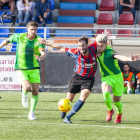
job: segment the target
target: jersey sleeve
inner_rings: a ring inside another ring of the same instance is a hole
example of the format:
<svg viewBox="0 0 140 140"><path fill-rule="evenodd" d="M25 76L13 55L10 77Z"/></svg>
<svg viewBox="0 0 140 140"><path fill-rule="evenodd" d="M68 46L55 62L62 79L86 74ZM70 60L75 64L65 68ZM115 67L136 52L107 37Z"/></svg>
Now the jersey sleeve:
<svg viewBox="0 0 140 140"><path fill-rule="evenodd" d="M133 73L131 80L131 82L135 83L135 75Z"/></svg>
<svg viewBox="0 0 140 140"><path fill-rule="evenodd" d="M106 55L107 53L107 58L111 57L115 58L114 57L117 53L113 50L112 49L108 49Z"/></svg>
<svg viewBox="0 0 140 140"><path fill-rule="evenodd" d="M14 34L10 36L9 39L10 43L17 42L18 44L19 40L19 35L21 34Z"/></svg>
<svg viewBox="0 0 140 140"><path fill-rule="evenodd" d="M45 45L39 43L39 49L42 48L44 49L45 47Z"/></svg>
<svg viewBox="0 0 140 140"><path fill-rule="evenodd" d="M78 48L67 48L66 46L65 51L66 52L68 56L73 57L76 55L74 54L78 54L79 50Z"/></svg>

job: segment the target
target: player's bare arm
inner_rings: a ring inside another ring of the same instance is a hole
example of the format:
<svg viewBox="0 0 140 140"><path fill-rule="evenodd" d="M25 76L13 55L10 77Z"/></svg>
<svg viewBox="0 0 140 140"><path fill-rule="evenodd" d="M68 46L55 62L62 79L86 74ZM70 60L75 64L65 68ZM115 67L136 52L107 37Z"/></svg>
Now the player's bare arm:
<svg viewBox="0 0 140 140"><path fill-rule="evenodd" d="M37 60L41 61L45 59L46 58L46 54L45 50L41 50L40 52L41 56L35 55L33 56L35 56Z"/></svg>
<svg viewBox="0 0 140 140"><path fill-rule="evenodd" d="M118 54L113 57L122 61L135 61L139 60L140 56L140 54L138 53L135 55L130 54L132 55L129 57L122 55L118 55Z"/></svg>
<svg viewBox="0 0 140 140"><path fill-rule="evenodd" d="M38 39L40 44L46 45L56 49L60 51L61 52L65 52L65 48L57 44L48 42L42 38L40 38Z"/></svg>
<svg viewBox="0 0 140 140"><path fill-rule="evenodd" d="M0 45L0 49L9 43L9 41L8 43L6 39L5 41L3 41Z"/></svg>

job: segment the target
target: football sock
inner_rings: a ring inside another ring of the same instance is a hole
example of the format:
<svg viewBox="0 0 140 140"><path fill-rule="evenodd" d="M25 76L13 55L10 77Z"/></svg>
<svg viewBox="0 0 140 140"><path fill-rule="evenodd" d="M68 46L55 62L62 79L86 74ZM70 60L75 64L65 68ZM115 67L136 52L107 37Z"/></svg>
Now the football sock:
<svg viewBox="0 0 140 140"><path fill-rule="evenodd" d="M140 93L140 84L137 84L137 88Z"/></svg>
<svg viewBox="0 0 140 140"><path fill-rule="evenodd" d="M114 104L117 110L117 114L121 114L122 112L122 105L121 101L117 102L114 102Z"/></svg>
<svg viewBox="0 0 140 140"><path fill-rule="evenodd" d="M31 102L31 106L30 111L35 111L36 106L39 98L39 95L32 95Z"/></svg>
<svg viewBox="0 0 140 140"><path fill-rule="evenodd" d="M73 115L79 111L84 104L84 102L79 99L74 105L70 112L66 117L70 119Z"/></svg>
<svg viewBox="0 0 140 140"><path fill-rule="evenodd" d="M22 87L22 92L25 96L29 93L27 92L26 92Z"/></svg>
<svg viewBox="0 0 140 140"><path fill-rule="evenodd" d="M112 109L111 101L110 92L103 92L103 97L106 105L109 111L113 110Z"/></svg>

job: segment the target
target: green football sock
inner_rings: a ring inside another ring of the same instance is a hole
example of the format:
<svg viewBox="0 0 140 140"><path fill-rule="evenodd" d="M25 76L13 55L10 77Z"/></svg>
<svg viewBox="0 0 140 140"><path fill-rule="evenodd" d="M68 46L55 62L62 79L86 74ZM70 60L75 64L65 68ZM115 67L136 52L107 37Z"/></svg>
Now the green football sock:
<svg viewBox="0 0 140 140"><path fill-rule="evenodd" d="M121 114L122 112L122 105L121 101L117 102L114 102L114 104L117 110L117 114Z"/></svg>
<svg viewBox="0 0 140 140"><path fill-rule="evenodd" d="M111 112L112 108L111 101L110 92L103 92L103 97L106 105L109 111L110 110Z"/></svg>
<svg viewBox="0 0 140 140"><path fill-rule="evenodd" d="M35 111L36 106L39 98L39 95L32 95L31 102L31 106L30 111Z"/></svg>
<svg viewBox="0 0 140 140"><path fill-rule="evenodd" d="M22 92L25 96L29 93L27 92L26 92L22 87Z"/></svg>

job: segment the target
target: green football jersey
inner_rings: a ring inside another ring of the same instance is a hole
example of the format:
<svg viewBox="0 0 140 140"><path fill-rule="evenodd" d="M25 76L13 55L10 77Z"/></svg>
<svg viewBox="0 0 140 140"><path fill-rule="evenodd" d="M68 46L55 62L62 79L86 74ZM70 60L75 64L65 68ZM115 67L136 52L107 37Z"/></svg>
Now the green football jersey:
<svg viewBox="0 0 140 140"><path fill-rule="evenodd" d="M105 50L102 54L102 55L97 58L98 64L99 62L100 72L102 76L106 76L113 75L121 73L121 72L120 68L118 64L118 60L113 58L113 55L116 53L108 44Z"/></svg>
<svg viewBox="0 0 140 140"><path fill-rule="evenodd" d="M36 36L36 38L32 40L29 40L27 37L27 33L18 33L20 34L15 34L10 36L9 39L10 43L17 42L16 60L15 65L15 69L19 69L23 70L39 68L39 64L37 59L36 59L34 55L40 55L39 50L39 48L45 48L45 45L40 44L38 38L41 38L38 36Z"/></svg>

